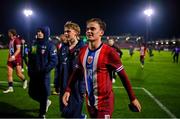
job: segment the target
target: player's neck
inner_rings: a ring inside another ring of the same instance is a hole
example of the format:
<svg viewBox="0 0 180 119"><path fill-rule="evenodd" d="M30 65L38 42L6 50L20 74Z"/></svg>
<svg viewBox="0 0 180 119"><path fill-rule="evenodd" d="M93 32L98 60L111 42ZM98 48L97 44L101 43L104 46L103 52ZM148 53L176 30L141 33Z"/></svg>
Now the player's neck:
<svg viewBox="0 0 180 119"><path fill-rule="evenodd" d="M94 50L98 48L101 44L102 42L100 38L99 40L91 41L89 43L89 48L90 50Z"/></svg>
<svg viewBox="0 0 180 119"><path fill-rule="evenodd" d="M77 38L76 40L73 41L75 42L69 42L69 46L70 44L69 49L73 49L77 44L78 42Z"/></svg>
<svg viewBox="0 0 180 119"><path fill-rule="evenodd" d="M16 38L16 36L13 36L9 39L12 41L14 41Z"/></svg>

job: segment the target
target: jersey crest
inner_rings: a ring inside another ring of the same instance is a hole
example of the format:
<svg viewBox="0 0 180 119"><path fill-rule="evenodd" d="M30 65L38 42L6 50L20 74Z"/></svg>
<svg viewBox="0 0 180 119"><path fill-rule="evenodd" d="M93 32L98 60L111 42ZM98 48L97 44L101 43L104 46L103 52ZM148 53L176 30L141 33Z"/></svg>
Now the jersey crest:
<svg viewBox="0 0 180 119"><path fill-rule="evenodd" d="M89 63L87 64L91 64L93 60L93 57L92 56L88 56L87 62Z"/></svg>

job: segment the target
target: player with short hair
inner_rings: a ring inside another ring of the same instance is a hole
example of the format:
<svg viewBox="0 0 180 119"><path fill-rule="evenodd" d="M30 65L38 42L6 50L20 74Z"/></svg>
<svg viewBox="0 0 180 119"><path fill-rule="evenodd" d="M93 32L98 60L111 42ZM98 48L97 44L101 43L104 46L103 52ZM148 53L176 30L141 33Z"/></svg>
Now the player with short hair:
<svg viewBox="0 0 180 119"><path fill-rule="evenodd" d="M62 47L59 55L60 61L59 61L61 65L60 66L60 73L58 74L60 78L60 104L61 116L65 118L84 118L85 116L86 115L82 114L82 110L84 99L83 95L85 94L85 83L83 78L83 74L77 77L73 77L77 79L73 84L71 87L72 89L72 94L70 97L68 106L64 106L63 102L62 101L62 97L66 89L68 83L68 79L73 70L77 67L76 66L78 59L78 55L80 51L80 48L84 46L84 44L82 40L79 40L80 30L80 29L79 25L73 22L67 22L64 26L64 34L68 42L67 44L65 43Z"/></svg>
<svg viewBox="0 0 180 119"><path fill-rule="evenodd" d="M23 68L21 67L22 65L21 48L21 42L17 35L16 30L14 29L9 29L8 31L8 35L10 39L9 46L9 51L7 64L8 80L8 89L4 91L3 92L3 93L7 93L14 92L13 85L13 68L16 68L16 74L23 82L23 88L26 89L27 87L27 80L25 80L25 76L23 74L21 70Z"/></svg>
<svg viewBox="0 0 180 119"><path fill-rule="evenodd" d="M82 48L79 54L79 58L76 70L74 71L70 77L67 89L63 97L63 102L66 107L69 103L69 98L72 93L71 87L76 79L75 80L74 76L79 76L78 74L82 72L83 70L86 87L86 102L88 111L91 118L108 118L112 117L112 115L114 108L114 96L112 88L112 71L116 71L121 79L122 82L128 94L130 101L130 103L138 110L136 111L141 111L141 106L139 102L135 96L131 86L130 82L122 64L118 55L113 48L103 43L102 44L102 39L101 39L105 31L106 27L106 25L101 19L97 18L92 18L86 22L86 35L88 39L88 45Z"/></svg>

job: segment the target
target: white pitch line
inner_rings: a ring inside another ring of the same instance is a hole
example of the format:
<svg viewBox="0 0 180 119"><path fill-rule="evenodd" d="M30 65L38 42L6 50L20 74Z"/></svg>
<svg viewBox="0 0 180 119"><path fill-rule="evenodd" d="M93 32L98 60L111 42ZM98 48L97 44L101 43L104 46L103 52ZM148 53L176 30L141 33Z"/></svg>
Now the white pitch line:
<svg viewBox="0 0 180 119"><path fill-rule="evenodd" d="M116 89L121 88L125 88L123 87L114 86L112 87ZM140 87L133 87L133 89L143 89Z"/></svg>
<svg viewBox="0 0 180 119"><path fill-rule="evenodd" d="M155 101L160 108L168 114L171 118L176 119L178 118L165 106L154 96L152 95L154 94L150 93L151 92L146 89L141 87L133 87L133 89L142 89L149 97ZM112 87L116 89L119 88L125 88L123 87Z"/></svg>
<svg viewBox="0 0 180 119"><path fill-rule="evenodd" d="M165 106L154 96L153 97L152 93L149 92L151 91L146 90L148 89L142 88L144 92L150 96L159 106L159 107L167 113L171 118L176 119L177 119L175 115Z"/></svg>

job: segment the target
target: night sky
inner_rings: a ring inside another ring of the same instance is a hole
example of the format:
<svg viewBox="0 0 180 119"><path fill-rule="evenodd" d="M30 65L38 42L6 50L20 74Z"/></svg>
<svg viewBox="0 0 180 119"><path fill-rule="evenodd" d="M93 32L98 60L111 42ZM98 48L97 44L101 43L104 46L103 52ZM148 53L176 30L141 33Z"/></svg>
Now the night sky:
<svg viewBox="0 0 180 119"><path fill-rule="evenodd" d="M68 21L72 21L78 23L82 29L81 35L84 35L85 31L85 24L87 19L95 17L99 17L105 21L107 25L107 29L105 35L122 35L128 33L135 35L140 35L145 36L146 32L146 18L144 14L143 15L143 10L149 6L153 8L155 12L151 19L150 30L151 37L154 41L159 38L180 38L180 4L179 0L1 0L0 7L0 33L7 35L7 31L9 28L13 28L17 29L18 33L24 37L28 36L27 35L28 29L32 35L37 27L45 25L51 27L51 35L55 35L63 33L63 25ZM31 8L34 13L32 17L28 20L23 14L22 12L25 7Z"/></svg>

